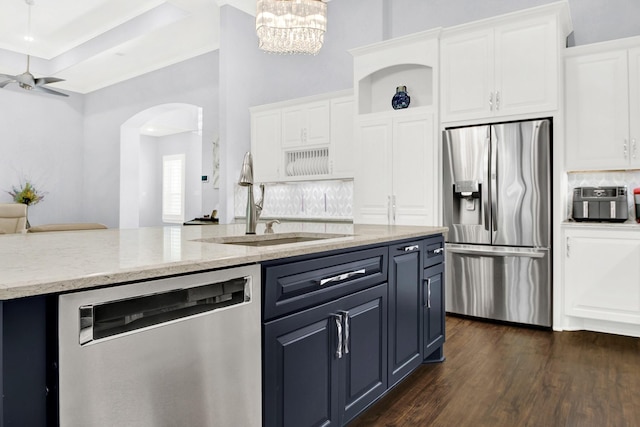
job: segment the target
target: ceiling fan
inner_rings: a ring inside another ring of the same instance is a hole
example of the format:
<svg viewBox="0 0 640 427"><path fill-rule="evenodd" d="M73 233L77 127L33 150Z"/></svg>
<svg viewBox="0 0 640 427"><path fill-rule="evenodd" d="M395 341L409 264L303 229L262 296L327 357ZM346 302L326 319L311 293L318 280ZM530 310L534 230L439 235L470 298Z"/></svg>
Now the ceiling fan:
<svg viewBox="0 0 640 427"><path fill-rule="evenodd" d="M30 55L27 55L27 70L23 73L15 76L0 73L0 78L5 78L5 81L0 82L0 88L4 88L8 83L17 83L21 89L38 91L54 95L65 96L65 97L70 95L45 87L46 84L60 82L64 81L64 79L53 77L44 77L36 78L29 72L30 59Z"/></svg>
<svg viewBox="0 0 640 427"><path fill-rule="evenodd" d="M16 82L21 89L38 91L54 95L63 96L67 97L68 95L44 86L50 83L62 82L64 79L53 77L47 77L35 78L29 70L30 66L30 56L27 50L27 67L24 73L17 75L0 74L0 79L4 77L5 81L0 81L0 88L4 88L8 84ZM27 34L25 38L29 43L34 40L31 34L31 8L34 4L34 0L24 0L28 7Z"/></svg>

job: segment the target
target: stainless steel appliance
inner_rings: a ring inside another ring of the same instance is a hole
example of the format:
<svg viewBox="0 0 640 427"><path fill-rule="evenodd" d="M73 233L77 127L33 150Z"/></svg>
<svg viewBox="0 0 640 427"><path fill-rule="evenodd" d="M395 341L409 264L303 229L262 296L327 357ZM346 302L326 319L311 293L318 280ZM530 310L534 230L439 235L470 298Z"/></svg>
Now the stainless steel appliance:
<svg viewBox="0 0 640 427"><path fill-rule="evenodd" d="M627 190L625 186L619 187L578 187L573 190L573 201L572 218L577 221L594 221L617 222L625 222L628 218L628 212L629 208L627 198Z"/></svg>
<svg viewBox="0 0 640 427"><path fill-rule="evenodd" d="M258 427L262 425L261 364L260 267L253 265L67 294L59 296L59 414L61 426L122 426L151 427L165 426Z"/></svg>
<svg viewBox="0 0 640 427"><path fill-rule="evenodd" d="M551 326L551 191L550 178L551 120L536 120L446 129L443 136L443 191L444 225L449 227L446 249L446 308L448 312L513 322L546 326Z"/></svg>

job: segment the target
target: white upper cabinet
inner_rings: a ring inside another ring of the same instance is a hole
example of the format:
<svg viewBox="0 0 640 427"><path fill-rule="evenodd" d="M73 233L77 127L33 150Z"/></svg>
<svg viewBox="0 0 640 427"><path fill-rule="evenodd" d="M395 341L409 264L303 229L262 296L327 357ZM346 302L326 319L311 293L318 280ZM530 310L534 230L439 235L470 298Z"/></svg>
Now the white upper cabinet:
<svg viewBox="0 0 640 427"><path fill-rule="evenodd" d="M273 110L257 111L251 113L251 149L254 166L254 182L269 182L279 180L281 175L281 113L278 108Z"/></svg>
<svg viewBox="0 0 640 427"><path fill-rule="evenodd" d="M356 109L354 195L354 222L367 224L430 225L438 225L439 193L438 107L438 61L439 53L439 29L398 38L352 50L354 57L354 78ZM397 86L406 86L411 100L408 108L394 110L391 102Z"/></svg>
<svg viewBox="0 0 640 427"><path fill-rule="evenodd" d="M331 131L330 140L331 140L329 153L330 157L329 170L330 174L336 178L353 178L354 169L354 104L353 95L331 99L331 121L330 125Z"/></svg>
<svg viewBox="0 0 640 427"><path fill-rule="evenodd" d="M628 49L618 47L631 43L632 38L621 42L608 43L569 49L566 60L566 169L571 170L602 170L640 168L640 153L638 145L640 138L640 47ZM640 38L635 38L635 42L640 46Z"/></svg>
<svg viewBox="0 0 640 427"><path fill-rule="evenodd" d="M252 133L252 148L256 182L276 182L344 178L353 178L353 137L354 113L353 96L347 91L343 91L255 107L251 109Z"/></svg>
<svg viewBox="0 0 640 427"><path fill-rule="evenodd" d="M330 140L330 100L325 100L284 108L282 110L282 148L296 147L306 145L327 145Z"/></svg>
<svg viewBox="0 0 640 427"><path fill-rule="evenodd" d="M450 122L555 111L558 107L559 52L566 42L570 26L568 22L568 6L564 3L557 3L444 30L441 41L441 85L442 91L441 114L443 122Z"/></svg>

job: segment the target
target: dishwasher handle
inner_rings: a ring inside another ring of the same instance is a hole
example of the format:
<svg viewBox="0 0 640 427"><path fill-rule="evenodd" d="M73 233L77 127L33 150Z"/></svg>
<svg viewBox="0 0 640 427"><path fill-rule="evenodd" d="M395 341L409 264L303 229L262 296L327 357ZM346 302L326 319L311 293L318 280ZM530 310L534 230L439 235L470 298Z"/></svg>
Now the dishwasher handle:
<svg viewBox="0 0 640 427"><path fill-rule="evenodd" d="M79 339L80 345L86 345L105 338L113 337L139 330L147 329L219 309L251 301L251 294L252 276L247 276L198 286L173 290L112 301L84 305L79 308L79 318L80 322Z"/></svg>

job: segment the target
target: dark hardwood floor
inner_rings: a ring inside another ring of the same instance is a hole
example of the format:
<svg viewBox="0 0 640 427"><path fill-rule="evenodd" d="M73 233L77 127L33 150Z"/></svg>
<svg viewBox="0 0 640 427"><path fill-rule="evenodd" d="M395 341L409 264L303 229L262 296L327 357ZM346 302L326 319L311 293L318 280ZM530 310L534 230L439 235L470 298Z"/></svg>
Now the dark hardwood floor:
<svg viewBox="0 0 640 427"><path fill-rule="evenodd" d="M447 427L482 426L538 426L543 427L570 426L583 427L640 426L640 339L592 332L556 332L484 322L447 315L445 352L446 360L442 364L423 365L358 418L351 422L348 427L443 426Z"/></svg>

